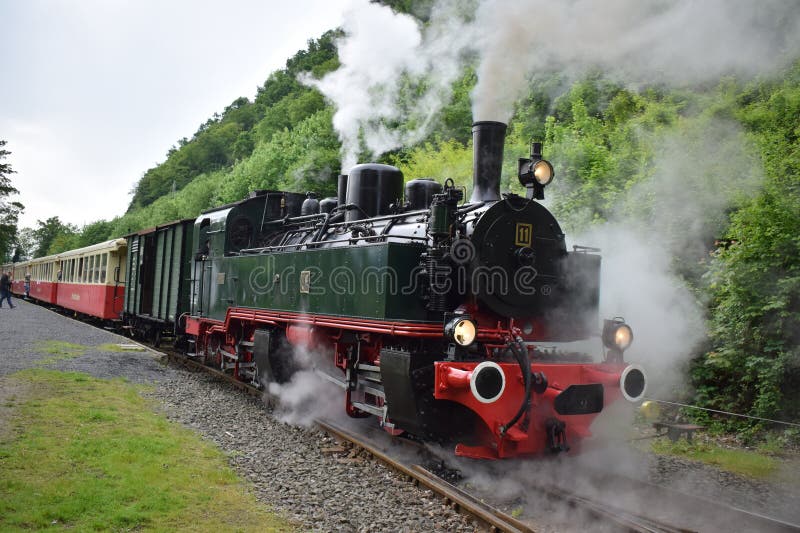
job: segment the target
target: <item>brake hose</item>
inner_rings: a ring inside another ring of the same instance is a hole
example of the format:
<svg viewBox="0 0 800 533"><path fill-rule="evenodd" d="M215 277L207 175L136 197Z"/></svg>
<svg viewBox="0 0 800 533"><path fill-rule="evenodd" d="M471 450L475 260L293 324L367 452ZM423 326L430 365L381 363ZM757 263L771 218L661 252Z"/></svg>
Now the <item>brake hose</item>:
<svg viewBox="0 0 800 533"><path fill-rule="evenodd" d="M525 389L524 399L519 409L513 418L507 423L500 427L500 435L503 436L509 428L516 424L530 407L531 382L532 380L528 351L522 342L521 337L517 337L509 342L508 346L518 363L521 369L523 377Z"/></svg>

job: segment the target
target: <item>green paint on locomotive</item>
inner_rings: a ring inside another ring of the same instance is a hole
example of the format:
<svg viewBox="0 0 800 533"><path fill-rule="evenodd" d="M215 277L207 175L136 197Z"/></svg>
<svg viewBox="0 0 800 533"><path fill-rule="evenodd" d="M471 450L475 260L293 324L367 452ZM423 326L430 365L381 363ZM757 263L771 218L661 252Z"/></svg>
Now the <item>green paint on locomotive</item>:
<svg viewBox="0 0 800 533"><path fill-rule="evenodd" d="M304 195L274 191L265 191L260 194L201 214L195 222L193 278L195 282L191 311L192 315L224 320L229 307L238 307L408 322L427 321L429 317L415 279L425 248L422 244L386 243L367 244L362 241L356 246L343 246L285 250L257 254L239 253L253 246L254 236L270 224L288 215L297 215L290 210L292 202L304 199Z"/></svg>
<svg viewBox="0 0 800 533"><path fill-rule="evenodd" d="M323 248L251 255L210 258L199 263L204 269L202 288L202 301L197 301L203 315L219 320L224 320L228 307L240 307L396 321L426 321L428 315L416 284L421 254L426 250L423 246L397 243L381 243L352 247Z"/></svg>

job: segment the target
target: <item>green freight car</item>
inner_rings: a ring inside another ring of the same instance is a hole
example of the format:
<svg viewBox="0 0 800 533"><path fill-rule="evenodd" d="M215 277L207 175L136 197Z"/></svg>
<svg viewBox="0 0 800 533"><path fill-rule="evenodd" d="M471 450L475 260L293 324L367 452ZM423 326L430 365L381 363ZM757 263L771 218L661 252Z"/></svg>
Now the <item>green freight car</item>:
<svg viewBox="0 0 800 533"><path fill-rule="evenodd" d="M158 346L163 338L173 338L177 344L184 340L184 314L188 312L191 298L191 271L194 219L184 219L148 229L126 236L128 247L124 304L122 317L125 327L132 337L146 339Z"/></svg>

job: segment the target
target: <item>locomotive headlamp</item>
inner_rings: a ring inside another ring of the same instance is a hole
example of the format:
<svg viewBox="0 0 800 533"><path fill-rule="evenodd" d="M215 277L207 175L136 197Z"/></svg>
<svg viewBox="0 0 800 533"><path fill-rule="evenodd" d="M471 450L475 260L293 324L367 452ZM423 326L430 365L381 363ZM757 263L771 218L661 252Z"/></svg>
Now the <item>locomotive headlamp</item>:
<svg viewBox="0 0 800 533"><path fill-rule="evenodd" d="M542 144L537 142L531 143L531 153L530 158L520 158L518 161L518 178L521 185L526 188L526 198L544 199L544 187L551 183L555 174L553 165L548 161L542 158Z"/></svg>
<svg viewBox="0 0 800 533"><path fill-rule="evenodd" d="M445 335L461 346L468 346L474 342L477 334L477 325L470 317L457 317L446 324L444 331Z"/></svg>
<svg viewBox="0 0 800 533"><path fill-rule="evenodd" d="M614 334L614 343L619 350L624 350L628 348L632 341L633 336L631 328L627 325L620 325L616 330Z"/></svg>
<svg viewBox="0 0 800 533"><path fill-rule="evenodd" d="M544 186L548 185L552 180L554 176L554 169L551 163L546 160L539 160L533 166L532 171L534 179L541 185Z"/></svg>
<svg viewBox="0 0 800 533"><path fill-rule="evenodd" d="M621 352L625 351L631 344L633 340L632 328L624 322L624 319L618 317L611 320L605 320L602 337L604 343L607 348Z"/></svg>

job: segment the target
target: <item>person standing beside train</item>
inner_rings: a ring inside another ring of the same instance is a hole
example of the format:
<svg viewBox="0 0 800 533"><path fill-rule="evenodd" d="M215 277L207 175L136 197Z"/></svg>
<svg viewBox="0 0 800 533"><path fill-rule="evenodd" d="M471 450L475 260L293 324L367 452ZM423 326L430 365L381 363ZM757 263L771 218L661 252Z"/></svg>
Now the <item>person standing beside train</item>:
<svg viewBox="0 0 800 533"><path fill-rule="evenodd" d="M7 300L10 308L15 308L11 300L11 273L3 273L0 279L0 308L2 308L3 300Z"/></svg>

